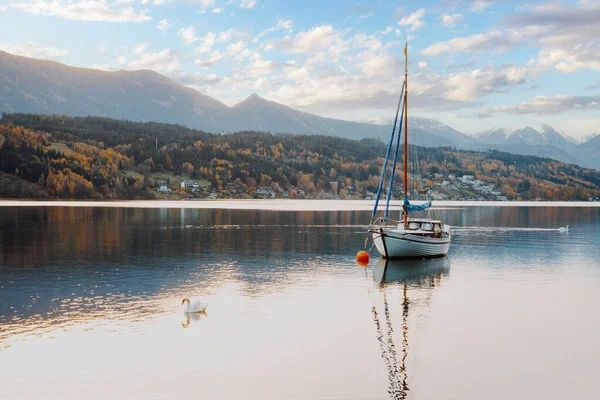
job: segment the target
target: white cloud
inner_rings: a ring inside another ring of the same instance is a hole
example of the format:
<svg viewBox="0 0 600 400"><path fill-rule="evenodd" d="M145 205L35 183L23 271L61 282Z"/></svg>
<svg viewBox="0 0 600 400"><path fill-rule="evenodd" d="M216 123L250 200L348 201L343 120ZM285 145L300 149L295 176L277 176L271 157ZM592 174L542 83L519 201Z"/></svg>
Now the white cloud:
<svg viewBox="0 0 600 400"><path fill-rule="evenodd" d="M98 46L98 52L102 53L106 51L106 45L104 43L100 43Z"/></svg>
<svg viewBox="0 0 600 400"><path fill-rule="evenodd" d="M202 10L210 7L214 7L216 3L216 0L196 0L192 2L194 3L192 4L198 4Z"/></svg>
<svg viewBox="0 0 600 400"><path fill-rule="evenodd" d="M145 11L137 11L130 7L116 7L116 4L110 4L105 0L36 0L30 3L25 2L14 4L14 7L24 12L41 16L51 16L71 20L101 22L141 22L151 20L150 16L145 15Z"/></svg>
<svg viewBox="0 0 600 400"><path fill-rule="evenodd" d="M487 8L492 7L495 3L495 1L487 0L477 0L473 2L471 6L471 10L475 12L482 12Z"/></svg>
<svg viewBox="0 0 600 400"><path fill-rule="evenodd" d="M408 31L411 32L416 30L425 24L422 20L425 14L425 9L421 8L407 17L402 18L399 23L400 26L409 26Z"/></svg>
<svg viewBox="0 0 600 400"><path fill-rule="evenodd" d="M283 48L292 53L313 53L331 46L335 42L340 42L341 38L339 32L334 29L331 25L323 25L312 28L308 31L299 32L292 40L289 36L279 42L278 46Z"/></svg>
<svg viewBox="0 0 600 400"><path fill-rule="evenodd" d="M524 84L530 80L529 75L533 73L531 69L512 66L508 66L497 69L490 65L482 69L458 73L450 74L444 77L444 97L449 100L463 101L467 102L472 101L489 94L501 92L507 87Z"/></svg>
<svg viewBox="0 0 600 400"><path fill-rule="evenodd" d="M366 14L360 15L359 15L358 19L367 19L371 18L376 14L373 12L371 12Z"/></svg>
<svg viewBox="0 0 600 400"><path fill-rule="evenodd" d="M214 8L213 10L212 8L212 13L216 13L219 14L223 12L224 11L223 8Z"/></svg>
<svg viewBox="0 0 600 400"><path fill-rule="evenodd" d="M217 37L216 42L221 43L226 43L230 42L235 39L240 39L247 40L251 37L250 33L234 28L233 28L220 32Z"/></svg>
<svg viewBox="0 0 600 400"><path fill-rule="evenodd" d="M157 27L159 30L166 31L170 26L170 25L167 20L168 19L163 19L158 23Z"/></svg>
<svg viewBox="0 0 600 400"><path fill-rule="evenodd" d="M592 96L577 96L559 95L557 96L537 96L524 103L497 106L488 108L481 111L478 115L480 117L488 117L493 114L503 113L504 114L527 114L550 115L556 115L564 112L576 110L582 111L595 110L600 110L600 95Z"/></svg>
<svg viewBox="0 0 600 400"><path fill-rule="evenodd" d="M53 46L39 46L34 42L30 41L26 43L19 45L12 45L0 44L0 49L13 54L28 57L42 59L59 59L64 56L68 54L68 50L62 50L57 48Z"/></svg>
<svg viewBox="0 0 600 400"><path fill-rule="evenodd" d="M132 52L137 55L139 55L145 52L147 48L147 45L145 44L140 44L133 48Z"/></svg>
<svg viewBox="0 0 600 400"><path fill-rule="evenodd" d="M451 14L453 15L448 14L444 14L440 16L440 19L442 23L442 25L449 27L453 27L458 23L463 21L463 15L461 14Z"/></svg>
<svg viewBox="0 0 600 400"><path fill-rule="evenodd" d="M178 35L181 37L185 44L190 44L195 42L199 40L199 37L196 35L194 26L188 26L190 27L180 29Z"/></svg>
<svg viewBox="0 0 600 400"><path fill-rule="evenodd" d="M254 37L253 41L256 43L264 36L269 34L280 30L284 30L291 31L293 26L293 20L280 20L282 19L278 20L276 25L272 27L265 30L264 30Z"/></svg>
<svg viewBox="0 0 600 400"><path fill-rule="evenodd" d="M281 68L281 64L278 64L272 61L268 60L257 59L253 63L248 66L247 71L250 77L257 77L270 74Z"/></svg>
<svg viewBox="0 0 600 400"><path fill-rule="evenodd" d="M595 70L600 70L600 42L591 42L593 43L578 45L565 51L559 48L553 49L542 49L537 57L536 64L543 68L549 68L553 67L558 71L562 73L572 73L580 69Z"/></svg>
<svg viewBox="0 0 600 400"><path fill-rule="evenodd" d="M506 21L514 33L520 35L524 41L528 40L535 44L540 44L544 46L568 48L570 46L598 40L600 33L600 1L590 2L579 1L576 5L567 5L560 3L552 3L535 7L526 12L514 14L508 17Z"/></svg>
<svg viewBox="0 0 600 400"><path fill-rule="evenodd" d="M180 66L178 58L172 53L170 49L166 49L155 53L144 53L139 59L132 61L126 65L127 68L136 70L145 69L161 72L169 72L179 70Z"/></svg>
<svg viewBox="0 0 600 400"><path fill-rule="evenodd" d="M194 62L196 66L200 67L201 68L209 68L222 59L226 56L219 51L213 51L208 59L199 59Z"/></svg>
<svg viewBox="0 0 600 400"><path fill-rule="evenodd" d="M205 35L199 38L201 44L195 49L196 53L201 54L206 54L212 51L212 46L213 46L215 42L216 35L214 32L210 32Z"/></svg>
<svg viewBox="0 0 600 400"><path fill-rule="evenodd" d="M8 6L0 6L0 12L6 12L8 8L6 7Z"/></svg>
<svg viewBox="0 0 600 400"><path fill-rule="evenodd" d="M468 52L466 53L485 51L493 51L498 53L504 51L518 42L513 38L500 31L492 31L487 33L475 34L469 36L456 38L446 41L433 44L423 50L422 55L436 57L437 56L462 52Z"/></svg>
<svg viewBox="0 0 600 400"><path fill-rule="evenodd" d="M157 6L165 4L174 0L141 0L140 3L143 4L151 4L155 6ZM126 0L126 2L130 2L127 0Z"/></svg>
<svg viewBox="0 0 600 400"><path fill-rule="evenodd" d="M254 7L256 5L257 1L258 0L241 0L240 3L240 7L243 8L249 9Z"/></svg>

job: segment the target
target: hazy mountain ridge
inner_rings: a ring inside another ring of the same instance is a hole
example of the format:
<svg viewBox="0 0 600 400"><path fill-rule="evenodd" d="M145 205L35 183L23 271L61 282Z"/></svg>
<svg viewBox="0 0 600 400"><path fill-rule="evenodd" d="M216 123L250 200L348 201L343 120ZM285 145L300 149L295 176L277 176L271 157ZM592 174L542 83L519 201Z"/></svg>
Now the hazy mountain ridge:
<svg viewBox="0 0 600 400"><path fill-rule="evenodd" d="M153 71L104 71L86 68L71 67L60 63L17 56L0 51L0 112L24 112L84 116L91 115L136 121L151 121L180 124L207 132L226 133L241 131L256 131L330 135L356 139L373 137L388 142L392 125L378 125L327 118L299 111L278 103L264 99L254 94L232 107ZM598 137L593 135L582 144L544 124L540 131L530 127L514 130L494 129L472 136L466 135L438 121L411 116L409 120L409 133L413 139L411 143L430 147L447 146L476 150L490 149L548 157L575 164L600 169L600 147L595 144Z"/></svg>

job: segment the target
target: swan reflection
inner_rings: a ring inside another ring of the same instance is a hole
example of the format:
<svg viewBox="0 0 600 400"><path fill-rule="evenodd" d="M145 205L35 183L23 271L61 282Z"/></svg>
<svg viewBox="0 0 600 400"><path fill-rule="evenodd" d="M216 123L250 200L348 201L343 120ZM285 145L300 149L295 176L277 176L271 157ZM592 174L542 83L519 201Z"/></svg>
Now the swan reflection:
<svg viewBox="0 0 600 400"><path fill-rule="evenodd" d="M185 316L185 323L183 320L180 325L184 328L186 328L190 325L191 321L200 321L200 320L208 317L208 316L205 310L201 312L184 314Z"/></svg>
<svg viewBox="0 0 600 400"><path fill-rule="evenodd" d="M373 275L374 280L378 283L383 300L383 316L384 322L380 321L380 315L375 304L372 308L373 318L376 329L376 335L388 374L389 386L387 391L390 397L395 400L401 400L406 399L409 391L407 367L406 362L409 347L408 336L409 325L408 320L411 303L408 297L408 288L430 288L437 287L444 276L448 276L450 268L450 263L447 257L431 259L403 260L393 260L381 259L374 268ZM396 349L393 336L394 331L387 296L388 289L393 290L399 286L398 284L402 285L402 320L401 325L402 339L400 355Z"/></svg>

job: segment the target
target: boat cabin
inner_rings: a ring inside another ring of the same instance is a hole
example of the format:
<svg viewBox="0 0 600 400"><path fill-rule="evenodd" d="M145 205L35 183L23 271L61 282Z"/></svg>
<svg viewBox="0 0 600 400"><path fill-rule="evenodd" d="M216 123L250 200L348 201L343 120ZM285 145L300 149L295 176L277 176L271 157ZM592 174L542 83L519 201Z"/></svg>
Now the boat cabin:
<svg viewBox="0 0 600 400"><path fill-rule="evenodd" d="M424 236L438 238L442 237L443 233L448 233L448 229L438 220L420 219L408 219L406 229L401 221L398 226L398 228L403 231L407 233L416 235L420 236Z"/></svg>

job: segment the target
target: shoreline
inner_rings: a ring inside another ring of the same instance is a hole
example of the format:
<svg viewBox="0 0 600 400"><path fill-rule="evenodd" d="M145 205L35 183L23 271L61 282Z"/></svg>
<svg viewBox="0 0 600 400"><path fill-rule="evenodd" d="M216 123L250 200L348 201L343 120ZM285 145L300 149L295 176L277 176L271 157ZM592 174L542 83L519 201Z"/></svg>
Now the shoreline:
<svg viewBox="0 0 600 400"><path fill-rule="evenodd" d="M247 200L131 200L105 201L37 200L0 200L0 207L95 207L118 208L146 208L151 209L164 208L205 209L272 210L283 211L371 211L375 202L371 200L312 200L251 199ZM600 208L600 202L526 201L445 201L434 201L434 209L438 209L462 207L565 207ZM390 203L390 210L401 210L401 200L395 200ZM380 202L380 210L384 208L384 202Z"/></svg>

